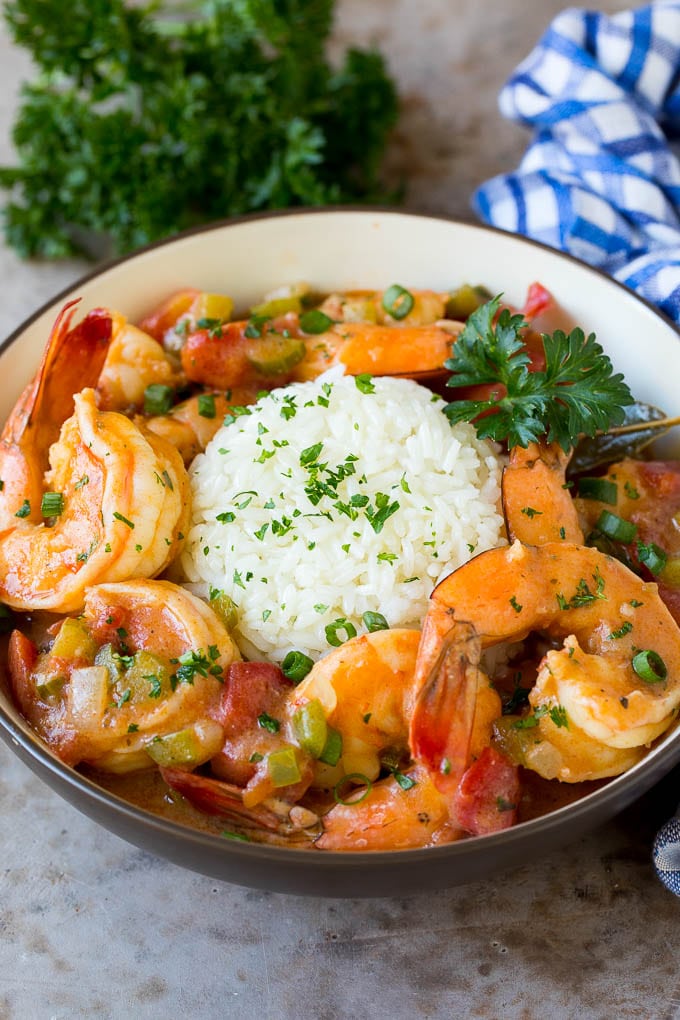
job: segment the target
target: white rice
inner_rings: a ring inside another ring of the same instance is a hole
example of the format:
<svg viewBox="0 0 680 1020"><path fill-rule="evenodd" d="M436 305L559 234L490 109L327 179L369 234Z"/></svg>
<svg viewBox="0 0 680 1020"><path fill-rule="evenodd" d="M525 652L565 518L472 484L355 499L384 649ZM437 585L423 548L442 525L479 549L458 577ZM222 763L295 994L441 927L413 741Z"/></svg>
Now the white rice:
<svg viewBox="0 0 680 1020"><path fill-rule="evenodd" d="M493 444L478 440L471 424L450 425L442 412L443 400L412 381L374 377L370 384L374 392L362 393L355 379L336 368L318 380L273 391L219 432L192 466L193 519L181 565L188 583L207 597L210 588L226 592L238 607L236 638L246 656L280 661L293 648L316 658L330 650L326 628L338 620L349 620L359 634L367 630L361 618L366 611L381 613L392 627L419 627L435 583L474 554L503 543L503 522L499 510L501 461ZM315 480L332 485L315 506L304 490ZM334 483L328 472L344 463L352 473ZM352 500L366 505L352 507L354 521L335 506ZM317 468L301 462L321 442ZM382 503L395 510L381 523L376 517ZM348 632L338 626L338 639L344 641Z"/></svg>

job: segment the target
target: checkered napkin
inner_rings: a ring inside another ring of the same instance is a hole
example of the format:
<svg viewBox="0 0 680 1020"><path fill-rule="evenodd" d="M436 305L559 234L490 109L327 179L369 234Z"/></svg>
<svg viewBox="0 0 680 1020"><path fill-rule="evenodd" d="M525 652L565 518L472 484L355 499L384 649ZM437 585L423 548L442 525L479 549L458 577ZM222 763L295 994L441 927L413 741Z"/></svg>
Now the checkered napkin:
<svg viewBox="0 0 680 1020"><path fill-rule="evenodd" d="M598 266L658 305L670 317L680 323L680 163L675 153L680 133L680 1L660 1L610 17L579 9L567 9L556 18L531 54L519 66L499 96L502 114L533 129L533 138L517 171L488 180L476 193L472 202L480 218L498 227L534 238ZM675 895L680 895L680 812L658 832L652 856L659 878Z"/></svg>
<svg viewBox="0 0 680 1020"><path fill-rule="evenodd" d="M479 217L493 225L540 240L598 266L661 307L666 314L680 323L680 165L673 146L680 137L680 1L662 0L646 6L609 17L579 9L567 9L556 18L531 54L519 65L500 95L500 109L505 116L532 128L534 137L516 172L497 177L482 185L472 200Z"/></svg>

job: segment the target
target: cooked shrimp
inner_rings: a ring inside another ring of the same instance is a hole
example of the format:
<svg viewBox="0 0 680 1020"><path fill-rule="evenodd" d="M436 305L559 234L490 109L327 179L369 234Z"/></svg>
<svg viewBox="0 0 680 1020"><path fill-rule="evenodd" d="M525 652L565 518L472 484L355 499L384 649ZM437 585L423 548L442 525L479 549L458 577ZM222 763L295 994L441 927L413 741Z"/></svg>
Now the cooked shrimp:
<svg viewBox="0 0 680 1020"><path fill-rule="evenodd" d="M642 581L620 562L593 549L565 542L532 547L518 543L480 554L447 577L433 592L418 668L420 687L424 687L453 621L467 621L479 635L482 650L502 642L521 641L535 630L564 643L561 649L548 651L539 666L537 681L528 698L534 713L513 731L531 728L531 741L526 741L521 756L514 741L504 740L507 753L542 776L572 782L619 774L641 757L646 747L672 724L680 706L680 630L659 597L656 585ZM443 762L447 747L440 741L439 762Z"/></svg>
<svg viewBox="0 0 680 1020"><path fill-rule="evenodd" d="M267 839L272 831L282 835L305 831L319 850L373 850L422 846L455 840L466 832L479 833L505 828L513 822L519 793L516 768L490 747L493 720L500 714L500 699L487 682L477 685L481 672L467 669L466 649L449 642L430 689L441 687L436 709L457 734L462 747L456 769L460 784L440 792L428 763L417 759L409 745L409 722L417 697L414 680L420 637L417 631L391 629L354 638L315 664L308 676L287 695L273 667L256 663L237 664L229 670L222 707L227 738L224 749L210 764L228 782L163 770L165 780L200 809L235 820ZM460 700L461 670L465 678L474 680L471 715L460 725L455 719ZM294 772L276 788L272 787L273 760L284 748ZM333 733L337 740L334 762L318 749ZM253 724L265 718L277 725L267 734ZM328 789L335 789L337 803L328 809ZM313 810L296 803L312 785L306 801ZM379 778L386 767L393 775ZM314 752L309 742L320 741Z"/></svg>
<svg viewBox="0 0 680 1020"><path fill-rule="evenodd" d="M552 541L584 542L576 508L566 485L566 469L569 459L558 444L544 444L530 443L527 448L517 446L510 449L509 460L502 477L502 501L509 541L517 540L530 545L539 545Z"/></svg>
<svg viewBox="0 0 680 1020"><path fill-rule="evenodd" d="M492 722L502 712L499 697L477 671L469 672L466 653L459 643L448 642L429 680L440 723L454 734L447 743L459 747L458 763L448 771L452 779L446 790L440 792L425 756L420 757L424 743L411 740L420 723L412 724L419 692L415 680L420 640L419 632L389 629L354 638L318 662L290 698L290 708L294 711L314 700L320 701L329 724L342 735L342 754L335 767L317 766L315 786L342 785L344 801L322 816L323 831L316 844L319 849L368 850L422 846L458 839L469 821L475 831L479 831L470 811L462 826L457 813L457 786L471 764L490 743ZM458 720L462 687L473 685L472 711ZM390 778L378 780L384 759L408 763ZM512 811L492 825L496 829L512 823ZM354 776L354 782L364 784L354 791L342 779ZM419 715L420 721L431 722L428 709ZM515 769L513 773L512 794L517 794ZM493 790L494 805L501 788Z"/></svg>
<svg viewBox="0 0 680 1020"><path fill-rule="evenodd" d="M589 541L621 558L648 579L653 579L659 584L659 594L675 619L680 625L680 461L639 461L626 458L611 465L603 476L596 480L595 490L589 498L577 497L575 503L584 529L592 535ZM613 523L619 518L633 526L624 540L611 538L598 528L602 511L614 516Z"/></svg>
<svg viewBox="0 0 680 1020"><path fill-rule="evenodd" d="M178 449L186 465L190 464L196 455L203 451L224 422L225 417L233 407L255 403L259 391L255 387L230 390L228 394L220 392L197 394L171 408L167 414L138 419L147 429L167 440Z"/></svg>
<svg viewBox="0 0 680 1020"><path fill-rule="evenodd" d="M406 291L400 287L383 291L353 291L329 294L320 306L320 310L337 322L399 323L404 326L417 326L430 325L445 318L449 294L430 290L414 290ZM391 315L389 310L391 306L395 314ZM402 303L408 301L407 305Z"/></svg>
<svg viewBox="0 0 680 1020"><path fill-rule="evenodd" d="M20 631L14 631L10 643L9 665L12 687L21 709L42 738L69 765L84 762L104 771L125 772L160 764L194 767L214 755L224 740L223 728L217 720L224 673L239 653L224 626L207 605L183 589L166 581L137 580L91 587L85 593L84 612L77 618L67 617L60 625L50 650L41 653Z"/></svg>
<svg viewBox="0 0 680 1020"><path fill-rule="evenodd" d="M318 661L303 681L292 690L288 704L288 713L290 717L303 706L314 700L321 702L327 722L342 734L342 755L330 776L327 767L321 766L317 785L333 785L346 774L359 773L373 781L380 775L382 753L389 749L402 756L408 749L408 723L412 714L415 698L413 679L420 634L415 630L394 629L378 631L353 638Z"/></svg>
<svg viewBox="0 0 680 1020"><path fill-rule="evenodd" d="M176 387L181 380L181 374L158 341L137 327L131 324L120 314L111 312L113 325L112 341L97 384L98 402L102 410L129 411L142 408L147 387L155 384Z"/></svg>
<svg viewBox="0 0 680 1020"><path fill-rule="evenodd" d="M178 452L158 436L142 433L129 419L118 413L99 411L92 388L73 395L73 387L101 366L95 363L105 322L110 329L110 318L103 312L91 313L76 330L67 331L70 316L68 311L56 323L37 377L21 398L4 429L0 446L0 477L5 482L0 491L0 599L14 608L72 612L82 607L85 588L98 582L152 576L163 570L176 553L189 516L188 477ZM75 412L63 423L58 439L56 413L64 414L75 402ZM74 362L93 346L93 356ZM45 472L49 442L49 471ZM45 485L53 495L44 497Z"/></svg>
<svg viewBox="0 0 680 1020"><path fill-rule="evenodd" d="M448 328L441 325L394 326L362 322L348 322L335 325L322 334L305 338L306 354L294 370L295 381L310 381L334 365L342 364L348 374L398 375L419 379L423 373L443 372L444 363L450 356L455 337ZM456 324L460 330L463 324Z"/></svg>
<svg viewBox="0 0 680 1020"><path fill-rule="evenodd" d="M464 835L451 821L447 802L434 784L428 770L420 765L414 765L401 774L400 779L389 777L369 786L345 789L344 795L347 799L335 806L322 817L322 832L315 842L316 849L328 851L336 850L353 851L405 849L454 841Z"/></svg>

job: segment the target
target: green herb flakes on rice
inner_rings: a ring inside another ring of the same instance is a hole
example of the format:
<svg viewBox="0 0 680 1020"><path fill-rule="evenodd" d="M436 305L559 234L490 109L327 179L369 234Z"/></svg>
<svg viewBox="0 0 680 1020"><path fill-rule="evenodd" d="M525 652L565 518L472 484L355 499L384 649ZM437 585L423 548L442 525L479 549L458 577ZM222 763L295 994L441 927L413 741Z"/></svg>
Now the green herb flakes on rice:
<svg viewBox="0 0 680 1020"><path fill-rule="evenodd" d="M181 564L187 580L206 596L211 589L225 592L237 606L236 638L246 656L281 661L292 648L316 658L330 649L329 639L366 631L363 613L381 613L392 627L420 627L430 594L437 581L477 553L504 543L503 521L498 509L502 463L493 445L477 438L472 424L450 425L442 411L445 401L414 382L391 378L343 376L338 368L315 381L275 390L223 426L192 466L193 519Z"/></svg>

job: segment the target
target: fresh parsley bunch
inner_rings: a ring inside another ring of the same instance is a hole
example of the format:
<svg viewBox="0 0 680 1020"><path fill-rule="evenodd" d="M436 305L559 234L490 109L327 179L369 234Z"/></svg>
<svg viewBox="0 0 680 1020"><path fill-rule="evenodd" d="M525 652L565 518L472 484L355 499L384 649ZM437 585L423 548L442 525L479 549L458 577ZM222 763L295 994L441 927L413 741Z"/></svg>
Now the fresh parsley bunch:
<svg viewBox="0 0 680 1020"><path fill-rule="evenodd" d="M378 179L381 158L398 110L395 90L379 53L351 49L337 71L328 64L324 50L331 28L333 0L215 0L208 4L184 3L180 19L169 3L126 4L123 0L8 0L4 14L16 42L29 50L41 74L34 83L26 85L12 135L21 165L0 170L0 186L11 191L4 218L7 241L24 256L61 257L88 250L91 235L107 237L114 252L121 253L196 224L249 211L291 206L386 200Z"/></svg>
<svg viewBox="0 0 680 1020"><path fill-rule="evenodd" d="M544 437L550 442L556 442L568 453L581 435L593 436L597 432L622 423L625 416L624 407L633 403L633 397L621 374L614 374L611 363L592 333L586 337L578 327L568 335L559 330L551 335L542 334L545 357L545 370L529 371L530 358L522 338L522 329L527 326L521 314L513 314L506 307L500 311L500 295L472 312L454 346L452 357L444 363L453 373L446 385L455 388L498 383L488 399L465 399L448 404L445 410L451 423L474 420L478 436L523 447Z"/></svg>

